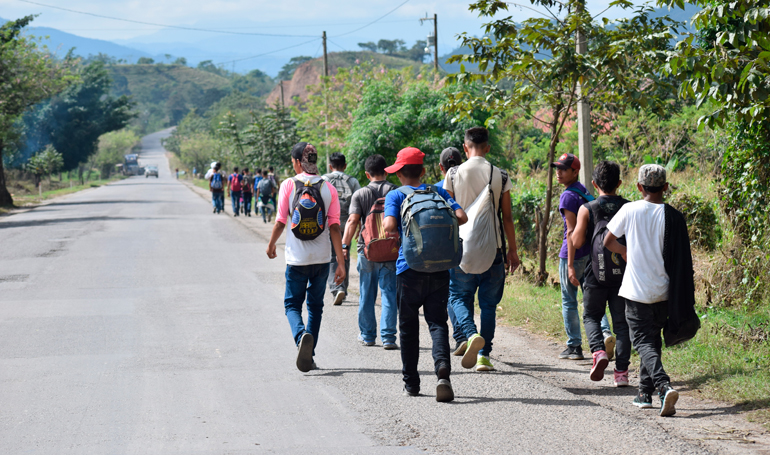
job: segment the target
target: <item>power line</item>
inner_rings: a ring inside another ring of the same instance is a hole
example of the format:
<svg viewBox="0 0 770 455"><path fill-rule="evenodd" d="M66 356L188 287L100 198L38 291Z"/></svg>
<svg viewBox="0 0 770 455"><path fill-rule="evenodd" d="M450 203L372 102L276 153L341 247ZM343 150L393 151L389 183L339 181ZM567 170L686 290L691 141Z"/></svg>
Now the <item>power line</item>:
<svg viewBox="0 0 770 455"><path fill-rule="evenodd" d="M216 65L222 65L256 58L274 53L293 48L297 47L314 42L315 41L321 39L319 36L313 39L305 42L275 50L248 57L233 60L224 62L217 63Z"/></svg>
<svg viewBox="0 0 770 455"><path fill-rule="evenodd" d="M348 35L354 33L375 23L386 17L397 10L410 1L411 0L406 0L384 15L365 25L361 27L351 31L338 35L332 37L340 37Z"/></svg>
<svg viewBox="0 0 770 455"><path fill-rule="evenodd" d="M227 34L258 36L281 37L311 37L315 35L297 35L275 34L255 33L208 29L161 24L134 20L114 17L60 7L49 5L28 0L18 0L18 1L59 10L96 17L120 21L167 28L171 28L183 30L198 31Z"/></svg>
<svg viewBox="0 0 770 455"><path fill-rule="evenodd" d="M327 37L327 40L344 51L346 51L346 49L329 39Z"/></svg>

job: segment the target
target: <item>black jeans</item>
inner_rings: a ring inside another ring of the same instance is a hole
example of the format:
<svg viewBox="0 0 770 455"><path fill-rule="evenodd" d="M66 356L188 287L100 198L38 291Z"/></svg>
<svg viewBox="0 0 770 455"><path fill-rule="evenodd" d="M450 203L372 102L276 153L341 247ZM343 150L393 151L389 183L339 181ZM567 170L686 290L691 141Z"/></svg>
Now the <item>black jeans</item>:
<svg viewBox="0 0 770 455"><path fill-rule="evenodd" d="M631 343L629 335L629 329L625 314L626 308L625 299L618 296L619 287L598 287L589 286L584 289L583 303L584 307L583 321L586 333L592 353L601 350L606 350L604 343L604 338L601 326L601 321L606 312L606 306L609 306L612 322L613 330L615 334L617 343L615 348L616 358L615 370L620 371L628 370L631 351Z"/></svg>
<svg viewBox="0 0 770 455"><path fill-rule="evenodd" d="M447 310L449 294L449 272L425 273L408 269L397 276L397 299L401 348L402 367L403 378L407 389L411 392L420 392L420 381L418 372L419 346L419 308L423 307L424 317L430 331L433 346L432 351L434 362L434 369L437 375L440 367L450 368L450 353L447 321L448 317Z"/></svg>
<svg viewBox="0 0 770 455"><path fill-rule="evenodd" d="M661 360L662 341L661 332L667 320L668 314L668 300L651 304L637 302L626 299L626 317L629 327L634 347L640 355L640 380L639 391L651 394L665 384L669 383L670 379L664 370Z"/></svg>

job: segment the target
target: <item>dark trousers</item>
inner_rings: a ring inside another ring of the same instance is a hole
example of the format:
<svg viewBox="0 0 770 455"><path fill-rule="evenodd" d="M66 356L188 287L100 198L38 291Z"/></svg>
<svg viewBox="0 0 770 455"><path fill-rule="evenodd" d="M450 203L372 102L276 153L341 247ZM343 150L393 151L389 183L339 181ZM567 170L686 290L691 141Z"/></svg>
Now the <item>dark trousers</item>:
<svg viewBox="0 0 770 455"><path fill-rule="evenodd" d="M253 197L253 193L247 192L243 192L242 196L243 202L244 213L249 214L251 213L252 201Z"/></svg>
<svg viewBox="0 0 770 455"><path fill-rule="evenodd" d="M640 380L639 391L651 394L665 384L669 383L670 379L664 370L661 360L662 341L661 332L667 320L668 312L668 300L651 304L637 302L626 299L626 317L634 347L640 355Z"/></svg>
<svg viewBox="0 0 770 455"><path fill-rule="evenodd" d="M628 325L625 313L626 308L625 299L618 296L619 287L595 287L589 286L584 289L583 303L584 307L583 321L592 354L600 350L606 350L601 323L608 305L612 319L612 326L617 342L615 349L616 357L615 370L620 371L628 370L631 351L631 344Z"/></svg>
<svg viewBox="0 0 770 455"><path fill-rule="evenodd" d="M408 269L397 276L397 303L398 307L403 379L408 390L417 393L420 389L420 381L418 372L419 348L419 308L423 308L424 317L429 329L432 340L432 353L434 361L434 370L437 374L440 367L450 368L450 352L448 336L447 316L447 309L449 294L449 272L424 273Z"/></svg>

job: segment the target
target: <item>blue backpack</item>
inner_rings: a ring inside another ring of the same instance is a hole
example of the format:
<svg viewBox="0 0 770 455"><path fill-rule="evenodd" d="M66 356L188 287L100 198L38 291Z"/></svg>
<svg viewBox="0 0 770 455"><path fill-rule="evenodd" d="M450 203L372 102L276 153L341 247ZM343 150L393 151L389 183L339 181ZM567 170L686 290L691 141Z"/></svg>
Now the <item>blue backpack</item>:
<svg viewBox="0 0 770 455"><path fill-rule="evenodd" d="M222 189L223 187L222 177L220 173L219 172L215 172L212 176L211 184L211 188L214 189Z"/></svg>
<svg viewBox="0 0 770 455"><path fill-rule="evenodd" d="M401 205L402 239L402 247L405 260L410 268L417 271L429 273L445 271L459 266L463 256L462 241L459 235L459 224L453 210L444 198L440 196L432 186L428 186L424 189L416 190L405 186L397 189L407 196Z"/></svg>

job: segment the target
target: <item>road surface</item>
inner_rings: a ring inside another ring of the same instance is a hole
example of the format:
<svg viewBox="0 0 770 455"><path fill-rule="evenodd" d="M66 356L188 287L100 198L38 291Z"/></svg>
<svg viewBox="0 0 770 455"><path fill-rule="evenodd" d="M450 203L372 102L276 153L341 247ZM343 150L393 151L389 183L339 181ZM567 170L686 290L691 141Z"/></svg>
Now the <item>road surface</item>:
<svg viewBox="0 0 770 455"><path fill-rule="evenodd" d="M0 454L202 454L301 453L324 454L495 453L707 453L715 449L685 435L677 425L629 405L634 392L589 384L585 365L566 364L541 356L546 343L501 328L492 357L499 371L487 375L462 370L457 361L453 366L456 401L450 404L435 403L427 331L424 325L421 365L424 397L402 397L399 352L357 345L356 297L352 296L342 307L326 306L317 353L318 370L303 375L294 367L295 350L282 307L285 262L280 249L276 260L265 257L267 227L257 218L246 220L212 214L211 204L172 175L159 140L167 131L143 138L142 163L159 165L160 178L133 177L107 186L81 192L0 222ZM697 420L697 413L682 399L682 414Z"/></svg>

